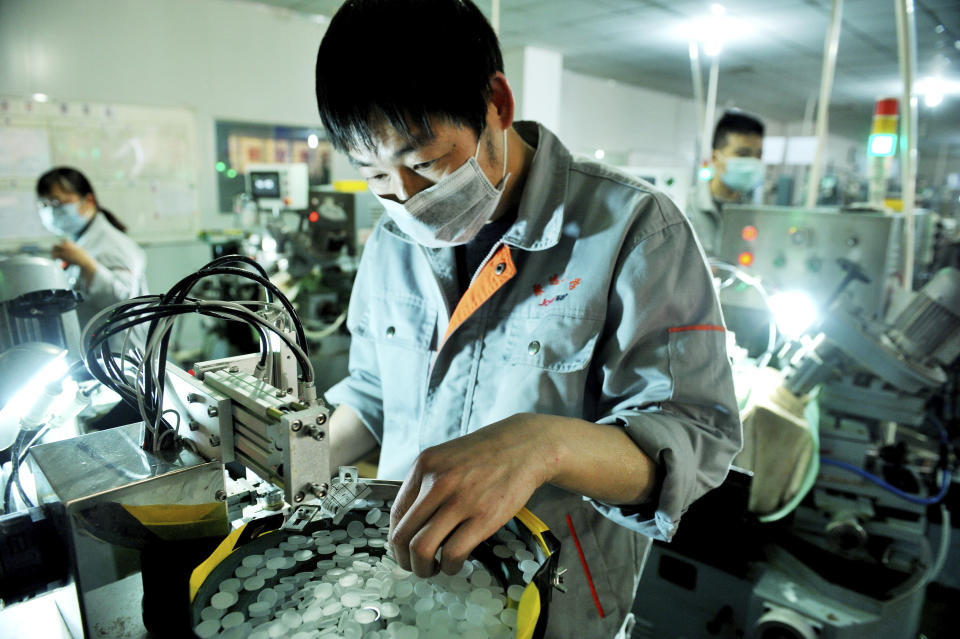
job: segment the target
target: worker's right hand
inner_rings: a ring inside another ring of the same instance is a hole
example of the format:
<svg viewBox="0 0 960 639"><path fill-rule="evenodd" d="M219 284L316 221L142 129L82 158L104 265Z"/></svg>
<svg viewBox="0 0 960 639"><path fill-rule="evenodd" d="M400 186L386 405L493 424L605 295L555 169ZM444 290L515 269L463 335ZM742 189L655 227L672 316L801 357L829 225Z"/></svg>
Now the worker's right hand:
<svg viewBox="0 0 960 639"><path fill-rule="evenodd" d="M547 416L518 414L464 436L425 450L419 455L396 497L391 513L390 542L399 565L423 578L437 574L438 567L448 574L456 574L475 547L503 526L523 508L535 490L550 479L549 473L552 445L543 434L548 431L537 421ZM440 566L434 557L442 546Z"/></svg>

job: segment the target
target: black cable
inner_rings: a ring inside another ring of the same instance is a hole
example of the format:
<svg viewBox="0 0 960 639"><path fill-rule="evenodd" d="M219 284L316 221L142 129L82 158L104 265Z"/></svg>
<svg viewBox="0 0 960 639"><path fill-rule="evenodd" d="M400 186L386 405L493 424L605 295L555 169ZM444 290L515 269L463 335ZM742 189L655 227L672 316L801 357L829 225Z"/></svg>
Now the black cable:
<svg viewBox="0 0 960 639"><path fill-rule="evenodd" d="M20 481L19 470L30 447L30 442L40 431L43 427L28 429L21 428L11 449L11 474L4 488L3 495L3 509L6 514L12 511L12 486L16 486L23 502L29 508L34 506L26 494Z"/></svg>
<svg viewBox="0 0 960 639"><path fill-rule="evenodd" d="M250 257L235 254L220 257L215 259L203 267L200 271L225 264L236 262L244 263L254 267L263 278L268 279L269 275L263 266ZM271 291L267 290L266 293L268 302L273 302Z"/></svg>
<svg viewBox="0 0 960 639"><path fill-rule="evenodd" d="M245 322L256 330L260 343L260 366L265 366L270 349L270 332L275 333L293 352L299 364L301 381L313 382L312 368L306 353L308 348L304 328L292 304L279 288L269 280L265 269L249 257L230 254L214 260L196 272L181 279L162 296L142 296L115 306L87 335L86 362L92 376L120 394L124 401L140 410L149 421L148 436L161 438L171 427L164 418L161 405L166 383L166 361L174 322L167 323L162 334L157 334L161 321L192 313L224 320ZM232 276L253 281L264 288L268 305L278 300L289 317L295 334L293 339L279 328L246 307L242 309L207 301L203 302L189 297L190 292L201 280L215 276ZM154 345L138 357L139 361L123 352L119 365L110 348L110 339L142 324L148 324L146 345ZM128 361L138 368L132 384L127 378L123 364ZM254 268L254 272L230 265L239 264Z"/></svg>
<svg viewBox="0 0 960 639"><path fill-rule="evenodd" d="M307 379L310 369L306 356L294 348L292 340L280 330L261 319L255 319L233 308L221 307L209 302L202 306L196 301L184 304L171 304L164 307L121 312L112 314L114 324L105 330L101 329L94 331L88 345L88 365L95 377L117 392L129 404L139 409L137 397L121 385L127 383L109 350L109 338L137 325L150 321L154 323L161 319L194 312L224 320L243 321L257 328L264 345L268 344L266 330L273 331L290 346ZM146 387L148 380L152 380L152 362L146 360L143 364L145 369L143 395L149 399L145 405L148 410L147 416L152 424L158 423L159 398L163 391L162 383L155 389ZM114 376L100 366L98 359L105 362L108 368L112 367ZM95 357L97 346L101 347L100 358ZM161 418L159 422L169 429L169 425ZM165 375L165 367L158 372Z"/></svg>
<svg viewBox="0 0 960 639"><path fill-rule="evenodd" d="M184 278L174 285L163 297L161 303L182 302L199 280L214 275L231 275L252 280L275 294L293 321L299 346L305 351L307 350L305 333L293 306L283 293L269 279L239 268L227 267L212 267L208 265L196 273ZM145 395L161 397L165 390L165 379L166 359L169 345L170 335L169 330L161 339L158 352L159 368L155 390L152 375L145 378ZM157 321L153 320L148 330L148 340L156 329ZM309 368L303 368L305 376ZM225 256L235 260L233 256Z"/></svg>
<svg viewBox="0 0 960 639"><path fill-rule="evenodd" d="M293 305L278 287L266 278L238 268L229 267L205 268L177 283L164 298L164 303L172 301L173 297L170 293L180 292L181 287L188 283L191 284L177 301L183 301L196 281L212 275L233 275L254 281L273 293L289 315L296 331L298 344L306 351L308 347L302 325Z"/></svg>
<svg viewBox="0 0 960 639"><path fill-rule="evenodd" d="M167 317L194 313L226 320L245 322L254 327L265 344L268 343L268 330L275 333L288 344L296 344L287 335L264 320L256 320L232 308L226 307L218 307L215 303L194 301L182 304L170 304L160 308L125 312L118 315L119 321L113 326L106 329L93 331L87 347L88 352L108 343L110 338L116 336L133 327L148 321L154 322ZM303 358L295 349L294 354L304 370L305 377L309 372L308 360ZM114 371L119 375L120 369L113 363ZM313 381L307 377L304 381ZM265 364L265 357L260 360Z"/></svg>

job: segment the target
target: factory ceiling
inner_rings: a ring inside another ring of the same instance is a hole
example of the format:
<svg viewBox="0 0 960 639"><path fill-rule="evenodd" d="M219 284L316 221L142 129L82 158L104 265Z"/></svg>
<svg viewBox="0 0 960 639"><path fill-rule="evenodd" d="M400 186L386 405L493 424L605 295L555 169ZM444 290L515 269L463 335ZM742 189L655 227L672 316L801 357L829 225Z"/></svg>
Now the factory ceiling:
<svg viewBox="0 0 960 639"><path fill-rule="evenodd" d="M682 35L683 26L711 14L711 3L701 0L500 0L500 36L504 48L531 45L562 52L566 69L685 97L693 95L687 39ZM746 32L724 43L720 58L718 106L738 106L782 122L802 121L809 100L815 104L819 90L824 44L832 8L832 0L722 0L725 15L745 26ZM894 0L845 0L830 111L830 133L867 140L875 100L880 97L900 97L901 90ZM914 0L918 79L938 73L960 85L960 3L956 0ZM960 156L960 93L947 95L939 106L927 107L922 98L919 103L919 152ZM262 4L314 16L331 16L342 3L338 0L260 0ZM478 5L490 16L492 0L478 0Z"/></svg>

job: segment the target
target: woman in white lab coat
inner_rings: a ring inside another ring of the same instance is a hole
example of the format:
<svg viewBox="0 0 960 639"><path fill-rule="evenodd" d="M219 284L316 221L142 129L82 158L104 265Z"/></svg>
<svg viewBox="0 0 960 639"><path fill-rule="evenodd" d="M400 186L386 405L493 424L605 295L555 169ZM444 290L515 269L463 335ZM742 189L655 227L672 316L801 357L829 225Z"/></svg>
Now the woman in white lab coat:
<svg viewBox="0 0 960 639"><path fill-rule="evenodd" d="M110 212L101 207L90 183L82 173L70 167L57 167L43 174L37 182L38 207L44 227L62 238L52 249L52 257L64 261L70 283L81 295L82 300L77 310L81 328L98 312L117 302L147 293L145 274L146 258L144 251L125 233L126 227Z"/></svg>

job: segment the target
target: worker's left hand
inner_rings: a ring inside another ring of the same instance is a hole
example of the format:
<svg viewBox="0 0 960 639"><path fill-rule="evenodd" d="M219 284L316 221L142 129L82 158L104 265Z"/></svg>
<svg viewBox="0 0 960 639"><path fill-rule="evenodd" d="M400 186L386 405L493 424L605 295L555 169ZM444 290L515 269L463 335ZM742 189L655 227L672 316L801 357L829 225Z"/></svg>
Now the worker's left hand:
<svg viewBox="0 0 960 639"><path fill-rule="evenodd" d="M93 268L93 261L89 253L72 241L68 240L62 240L52 248L52 258L62 260L69 265L73 264L79 266L85 270Z"/></svg>
<svg viewBox="0 0 960 639"><path fill-rule="evenodd" d="M399 565L423 578L437 574L436 551L443 546L439 568L448 574L456 574L473 549L509 521L527 502L535 490L550 479L551 459L554 453L544 428L537 424L538 415L518 414L451 441L426 449L418 457L399 491L392 508L390 522L390 542Z"/></svg>

